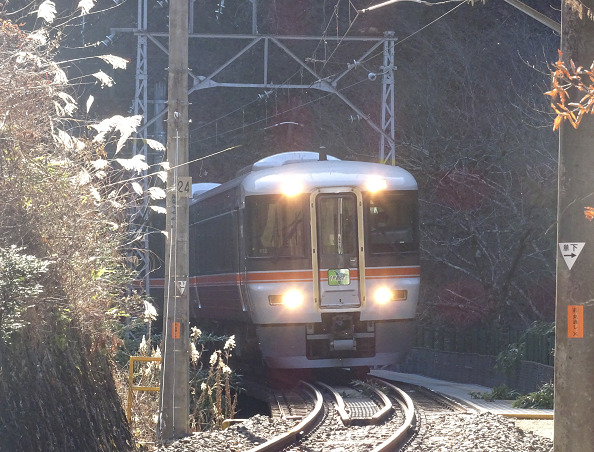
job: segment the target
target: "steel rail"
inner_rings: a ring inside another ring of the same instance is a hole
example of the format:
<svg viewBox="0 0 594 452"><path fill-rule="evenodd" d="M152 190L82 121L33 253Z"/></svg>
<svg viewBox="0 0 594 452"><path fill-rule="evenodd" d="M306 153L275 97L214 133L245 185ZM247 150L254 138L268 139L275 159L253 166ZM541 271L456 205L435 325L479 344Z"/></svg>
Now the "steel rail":
<svg viewBox="0 0 594 452"><path fill-rule="evenodd" d="M307 382L300 381L301 385L312 394L315 401L315 405L312 411L297 425L286 432L271 439L249 450L248 452L271 452L281 450L296 442L311 430L315 425L320 417L323 413L323 397L319 390Z"/></svg>
<svg viewBox="0 0 594 452"><path fill-rule="evenodd" d="M365 419L357 419L358 424L365 423L363 424L375 425L384 421L390 414L393 408L393 405L391 401L384 393L370 385L364 384L367 388L376 394L376 396L381 402L382 408L379 407L373 415ZM336 403L336 409L344 425L351 425L353 421L351 414L348 410L342 396L332 387L322 382L317 381L316 384L323 387L331 393Z"/></svg>
<svg viewBox="0 0 594 452"><path fill-rule="evenodd" d="M320 381L317 381L316 384L324 388L331 393L335 401L336 405L336 409L344 425L350 425L350 414L346 410L345 404L343 398L330 386Z"/></svg>
<svg viewBox="0 0 594 452"><path fill-rule="evenodd" d="M409 429L410 429L415 419L415 408L412 400L409 395L399 388L383 380L375 378L371 378L384 385L397 394L405 415L405 420L401 427L397 430L386 440L372 450L372 452L385 452L399 447L407 438Z"/></svg>

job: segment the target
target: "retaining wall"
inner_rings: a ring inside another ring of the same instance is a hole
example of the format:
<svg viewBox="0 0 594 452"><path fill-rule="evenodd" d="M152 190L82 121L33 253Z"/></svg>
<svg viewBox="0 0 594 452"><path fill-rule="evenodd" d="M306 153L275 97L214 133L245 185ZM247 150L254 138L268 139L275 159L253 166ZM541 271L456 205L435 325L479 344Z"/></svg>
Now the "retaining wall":
<svg viewBox="0 0 594 452"><path fill-rule="evenodd" d="M533 392L539 389L542 385L553 381L554 375L554 367L529 361L521 361L518 369L514 373L506 375L494 369L496 357L491 355L483 355L472 353L464 353L450 352L425 348L413 348L409 353L404 363L395 367L398 372L413 373L442 380L480 385L488 387L493 387L504 384L523 393Z"/></svg>

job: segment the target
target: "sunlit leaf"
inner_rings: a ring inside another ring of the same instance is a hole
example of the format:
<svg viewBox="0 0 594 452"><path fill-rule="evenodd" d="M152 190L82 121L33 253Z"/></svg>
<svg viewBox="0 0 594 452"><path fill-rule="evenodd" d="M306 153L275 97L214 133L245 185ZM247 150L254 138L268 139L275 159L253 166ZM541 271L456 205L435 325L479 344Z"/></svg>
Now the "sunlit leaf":
<svg viewBox="0 0 594 452"><path fill-rule="evenodd" d="M86 112L89 113L91 107L94 101L94 96L90 95L89 96L86 103Z"/></svg>
<svg viewBox="0 0 594 452"><path fill-rule="evenodd" d="M70 116L77 110L77 106L76 102L74 98L68 94L63 92L59 92L61 93L58 93L58 97L64 101L64 111L66 115Z"/></svg>
<svg viewBox="0 0 594 452"><path fill-rule="evenodd" d="M165 214L166 213L166 209L160 206L149 206L151 210L152 210L157 213L161 214ZM165 235L167 234L165 233L164 233Z"/></svg>
<svg viewBox="0 0 594 452"><path fill-rule="evenodd" d="M56 128L56 132L53 136L54 140L58 143L62 145L66 150L71 151L75 151L80 152L85 148L85 144L80 140L70 135L66 132L62 130Z"/></svg>
<svg viewBox="0 0 594 452"><path fill-rule="evenodd" d="M7 118L9 114L9 110L7 110L2 116L2 117L0 120L0 130L1 132L4 128L6 121Z"/></svg>
<svg viewBox="0 0 594 452"><path fill-rule="evenodd" d="M86 169L82 168L80 172L78 173L77 180L78 184L81 186L88 184L91 180L91 176L90 175Z"/></svg>
<svg viewBox="0 0 594 452"><path fill-rule="evenodd" d="M22 51L24 52L17 52L15 56L16 56L15 60L17 64L23 64L27 63L28 64L32 63L39 67L43 67L44 63L41 58L37 55L28 52Z"/></svg>
<svg viewBox="0 0 594 452"><path fill-rule="evenodd" d="M128 61L124 58L112 55L100 55L99 58L111 65L113 69L126 69Z"/></svg>
<svg viewBox="0 0 594 452"><path fill-rule="evenodd" d="M103 159L98 159L93 161L92 160L91 164L94 168L98 170L106 168L108 165L109 167L109 163L107 160Z"/></svg>
<svg viewBox="0 0 594 452"><path fill-rule="evenodd" d="M68 79L65 72L55 64L52 64L52 67L54 75L53 83L57 85L64 85L68 84Z"/></svg>
<svg viewBox="0 0 594 452"><path fill-rule="evenodd" d="M156 174L161 181L165 183L167 182L167 172L165 171L160 171L156 173Z"/></svg>
<svg viewBox="0 0 594 452"><path fill-rule="evenodd" d="M107 86L110 87L114 85L113 79L106 74L102 71L101 70L91 75L98 79L101 83L101 87Z"/></svg>
<svg viewBox="0 0 594 452"><path fill-rule="evenodd" d="M147 139L143 141L151 148L151 149L159 151L165 151L166 147L160 142L156 140L152 139Z"/></svg>
<svg viewBox="0 0 594 452"><path fill-rule="evenodd" d="M144 299L144 303L145 309L144 316L146 319L155 320L157 319L157 312L155 307L149 302L145 300Z"/></svg>
<svg viewBox="0 0 594 452"><path fill-rule="evenodd" d="M78 4L78 8L81 9L81 15L85 15L88 14L95 5L95 0L81 0Z"/></svg>
<svg viewBox="0 0 594 452"><path fill-rule="evenodd" d="M166 198L166 192L162 188L156 187L150 187L148 190L149 195L151 199L162 199Z"/></svg>
<svg viewBox="0 0 594 452"><path fill-rule="evenodd" d="M145 161L145 156L138 154L129 159L115 159L125 170L132 171L141 172L147 170L148 166Z"/></svg>
<svg viewBox="0 0 594 452"><path fill-rule="evenodd" d="M39 7L37 11L38 18L44 19L47 23L51 23L55 20L56 14L56 10L55 3L49 0L45 0L47 1L42 2Z"/></svg>
<svg viewBox="0 0 594 452"><path fill-rule="evenodd" d="M95 200L98 202L101 200L101 197L97 188L93 187L91 187L90 191Z"/></svg>
<svg viewBox="0 0 594 452"><path fill-rule="evenodd" d="M594 208L592 207L585 207L585 211L584 213L587 220L592 221L594 218Z"/></svg>
<svg viewBox="0 0 594 452"><path fill-rule="evenodd" d="M137 194L142 195L144 191L142 186L140 183L136 182L132 182L132 184L131 184L133 189Z"/></svg>
<svg viewBox="0 0 594 452"><path fill-rule="evenodd" d="M47 44L47 39L48 37L47 30L43 28L41 28L30 33L28 36L29 39L42 46Z"/></svg>
<svg viewBox="0 0 594 452"><path fill-rule="evenodd" d="M124 117L119 115L115 115L102 121L98 124L90 126L95 129L99 134L93 140L100 142L104 141L108 133L114 130L120 133L120 138L117 144L116 153L119 152L131 134L136 131L142 120L142 116L138 115L129 117Z"/></svg>

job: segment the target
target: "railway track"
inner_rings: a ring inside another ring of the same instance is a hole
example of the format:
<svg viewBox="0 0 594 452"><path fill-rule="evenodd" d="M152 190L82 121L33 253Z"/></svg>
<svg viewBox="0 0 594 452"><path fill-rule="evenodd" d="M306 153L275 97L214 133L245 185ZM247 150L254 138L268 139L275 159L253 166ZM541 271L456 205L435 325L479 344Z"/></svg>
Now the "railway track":
<svg viewBox="0 0 594 452"><path fill-rule="evenodd" d="M515 429L512 421L487 413L479 414L439 394L421 387L388 381L371 378L354 386L335 381L345 381L339 377L331 377L324 382L310 381L271 391L270 386L246 385L251 396L268 402L272 416L258 414L231 425L225 430L199 432L158 448L158 452L231 452L266 451L311 452L315 451L374 452L393 451L406 452L436 450L457 450L471 452L478 450L490 450L501 452L512 450L533 450L537 452L552 452L552 443Z"/></svg>
<svg viewBox="0 0 594 452"><path fill-rule="evenodd" d="M470 410L465 406L439 393L435 392L423 387L399 383L399 387L413 400L416 416L414 429L411 430L412 434L400 449L404 452L408 450L419 450L418 447L423 444L427 437L431 437L435 428L440 425L446 417L455 414L471 414L474 410Z"/></svg>
<svg viewBox="0 0 594 452"><path fill-rule="evenodd" d="M249 450L253 452L321 450L338 450L342 447L346 450L354 452L363 451L381 452L395 449L407 439L409 430L414 420L414 407L410 398L405 392L390 384L381 382L381 387L376 383L360 383L356 385L343 385L335 386L319 381L314 383L300 382L298 389L275 390L269 401L272 416L290 420L300 420L297 425L259 445Z"/></svg>

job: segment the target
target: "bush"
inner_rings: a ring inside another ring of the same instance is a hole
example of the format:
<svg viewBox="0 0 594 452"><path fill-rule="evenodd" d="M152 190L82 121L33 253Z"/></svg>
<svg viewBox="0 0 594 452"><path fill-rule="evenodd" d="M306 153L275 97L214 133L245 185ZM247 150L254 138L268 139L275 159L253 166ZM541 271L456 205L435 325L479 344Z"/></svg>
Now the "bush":
<svg viewBox="0 0 594 452"><path fill-rule="evenodd" d="M554 405L554 383L547 383L539 388L539 390L520 397L514 401L513 406L519 408L530 408L553 409Z"/></svg>
<svg viewBox="0 0 594 452"><path fill-rule="evenodd" d="M194 326L191 333L191 361L189 381L191 395L190 406L190 430L195 431L221 430L224 419L234 419L236 413L239 388L237 382L237 376L228 364L232 351L235 346L234 336L230 337L204 333ZM131 429L139 443L153 443L157 441L156 425L158 421L159 405L158 393L153 392L137 391L132 395L133 407L131 419ZM134 386L159 386L162 367L160 362L146 362L134 368ZM150 341L143 337L137 348L137 356L161 357L160 347L151 347ZM120 389L128 388L124 381L127 377L127 365L119 371ZM119 396L126 401L126 395L122 389Z"/></svg>
<svg viewBox="0 0 594 452"><path fill-rule="evenodd" d="M0 248L0 340L8 343L13 333L26 325L25 314L28 309L34 306L37 297L42 291L42 286L37 279L39 275L47 270L47 262L30 255L23 253L24 248L18 248L13 245L8 248Z"/></svg>
<svg viewBox="0 0 594 452"><path fill-rule="evenodd" d="M509 388L504 384L494 387L492 392L471 392L470 394L473 399L482 399L491 402L495 400L514 400L519 396L519 392L515 390Z"/></svg>

